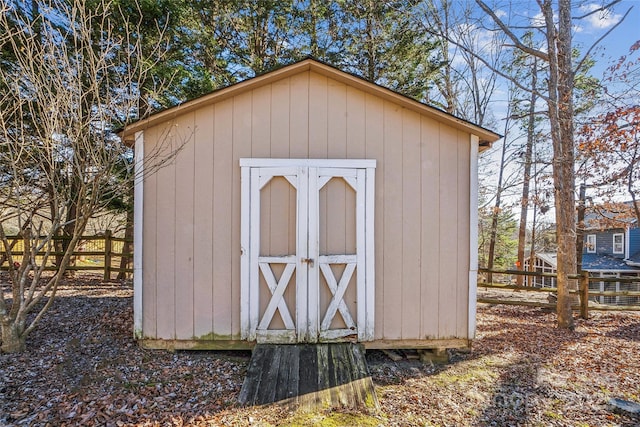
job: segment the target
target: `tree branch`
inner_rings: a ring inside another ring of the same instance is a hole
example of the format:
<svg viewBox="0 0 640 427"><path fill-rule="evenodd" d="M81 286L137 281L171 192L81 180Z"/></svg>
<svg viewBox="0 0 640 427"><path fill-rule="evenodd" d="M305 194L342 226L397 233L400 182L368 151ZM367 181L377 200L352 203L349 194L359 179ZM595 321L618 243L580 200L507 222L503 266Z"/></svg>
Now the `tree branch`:
<svg viewBox="0 0 640 427"><path fill-rule="evenodd" d="M583 19L594 14L598 12L604 11L612 7L621 1L622 0L615 0L610 3L602 6L589 12L584 15L576 17L572 17L572 19L579 20Z"/></svg>
<svg viewBox="0 0 640 427"><path fill-rule="evenodd" d="M507 25L503 23L501 19L496 15L492 9L481 0L476 0L476 2L479 6L486 14L490 16L496 25L512 40L516 47L525 52L533 56L535 56L547 62L549 61L549 57L547 53L530 47L521 42L521 41L511 30Z"/></svg>
<svg viewBox="0 0 640 427"><path fill-rule="evenodd" d="M619 21L608 30L600 37L594 42L583 56L574 69L574 73L578 73L582 66L589 56L592 50L605 38L616 28L622 23L629 14L633 7L631 6Z"/></svg>

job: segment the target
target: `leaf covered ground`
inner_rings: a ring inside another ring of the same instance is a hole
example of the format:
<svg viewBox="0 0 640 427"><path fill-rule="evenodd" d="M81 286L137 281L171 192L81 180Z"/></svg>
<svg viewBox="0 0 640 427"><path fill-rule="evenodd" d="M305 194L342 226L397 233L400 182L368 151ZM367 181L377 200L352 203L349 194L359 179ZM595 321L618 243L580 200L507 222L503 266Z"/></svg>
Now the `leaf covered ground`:
<svg viewBox="0 0 640 427"><path fill-rule="evenodd" d="M391 361L381 352L369 351L367 357L381 406L380 412L329 411L307 414L275 405L257 408L238 407L236 401L250 356L249 352L175 352L140 349L132 338L132 290L130 286L83 278L67 283L59 293L59 297L39 328L29 338L27 352L20 354L0 354L0 426L26 425L31 426L156 426L334 425L405 426L640 426L639 417L614 411L607 403L613 397L640 402L640 315L628 313L594 313L590 320L578 320L575 332L559 331L554 326L555 314L540 309L519 307L479 306L478 335L471 352L451 352L451 362L446 365L423 364L416 360Z"/></svg>

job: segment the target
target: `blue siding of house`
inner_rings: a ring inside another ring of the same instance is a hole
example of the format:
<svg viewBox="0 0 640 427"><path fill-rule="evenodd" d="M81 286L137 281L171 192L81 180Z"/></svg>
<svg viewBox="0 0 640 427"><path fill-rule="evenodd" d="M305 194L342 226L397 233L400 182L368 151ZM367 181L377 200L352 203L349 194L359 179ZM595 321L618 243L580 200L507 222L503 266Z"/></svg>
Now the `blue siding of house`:
<svg viewBox="0 0 640 427"><path fill-rule="evenodd" d="M611 229L611 230L592 232L586 231L584 241L585 239L585 244L587 240L586 235L596 234L596 254L601 255L609 255L613 257L620 258L624 258L624 253L618 254L613 254L613 238L614 234L624 234L624 229ZM583 246L583 253L587 254L586 243L584 248ZM640 251L640 242L639 240L638 244L638 248ZM638 238L640 241L640 234L639 233ZM623 237L623 245L625 241Z"/></svg>
<svg viewBox="0 0 640 427"><path fill-rule="evenodd" d="M640 228L632 228L629 233L629 255L632 256L638 253L640 253Z"/></svg>

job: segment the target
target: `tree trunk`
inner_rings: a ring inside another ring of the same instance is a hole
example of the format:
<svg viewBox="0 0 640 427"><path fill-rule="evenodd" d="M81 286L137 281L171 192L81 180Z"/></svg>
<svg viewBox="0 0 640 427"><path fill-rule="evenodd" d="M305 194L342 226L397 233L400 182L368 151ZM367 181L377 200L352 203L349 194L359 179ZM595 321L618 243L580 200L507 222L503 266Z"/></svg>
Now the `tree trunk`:
<svg viewBox="0 0 640 427"><path fill-rule="evenodd" d="M375 65L377 60L375 39L374 16L373 18L374 10L374 2L369 1L366 13L366 23L367 45L366 52L367 62L366 66L367 70L367 80L374 83L376 79L376 70Z"/></svg>
<svg viewBox="0 0 640 427"><path fill-rule="evenodd" d="M499 216L502 207L501 204L501 198L503 190L503 178L506 159L507 139L509 124L508 120L505 120L503 143L501 154L498 179L496 193L496 198L494 208L492 214L492 221L490 233L490 240L487 264L487 269L492 270L494 266L495 250L497 240ZM487 278L488 283L492 283L493 279L491 271L489 272ZM507 116L511 115L509 108Z"/></svg>
<svg viewBox="0 0 640 427"><path fill-rule="evenodd" d="M26 335L22 333L24 330L24 322L3 322L0 325L1 337L0 335L1 341L0 352L5 353L15 353L24 351L26 348Z"/></svg>
<svg viewBox="0 0 640 427"><path fill-rule="evenodd" d="M547 43L549 50L549 64L550 70L548 82L549 92L548 104L554 155L553 162L553 172L557 237L557 305L558 327L573 330L574 322L571 306L573 299L569 291L578 289L577 279L569 279L569 274L576 274L576 259L575 194L574 152L573 93L573 83L574 79L571 60L571 0L558 0L558 30L554 25L554 13L551 0L545 0L542 5L543 12L547 28Z"/></svg>
<svg viewBox="0 0 640 427"><path fill-rule="evenodd" d="M518 239L518 247L517 252L518 268L524 270L524 252L526 240L526 230L530 188L532 157L533 147L535 136L535 104L537 99L535 89L537 85L537 62L534 56L531 79L531 84L533 89L531 93L527 133L527 140L525 152L523 178L523 182ZM525 276L517 276L517 284L521 286Z"/></svg>
<svg viewBox="0 0 640 427"><path fill-rule="evenodd" d="M586 186L583 182L580 186L579 200L577 210L576 239L576 270L578 275L582 275L582 260L584 241L584 234L585 226L584 222L585 212Z"/></svg>
<svg viewBox="0 0 640 427"><path fill-rule="evenodd" d="M535 247L536 232L537 212L536 206L534 204L533 215L531 225L531 237L530 246L529 263L529 267L528 272L535 272L536 245ZM534 286L535 277L531 276L528 280L528 286Z"/></svg>
<svg viewBox="0 0 640 427"><path fill-rule="evenodd" d="M122 271L131 265L132 259L131 254L133 251L133 244L130 239L133 239L134 231L134 212L132 207L127 210L126 226L125 233L125 240L122 251L123 256L121 257L120 266L121 271L118 273L117 280L124 280L130 277L130 274ZM123 254L127 254L126 256Z"/></svg>

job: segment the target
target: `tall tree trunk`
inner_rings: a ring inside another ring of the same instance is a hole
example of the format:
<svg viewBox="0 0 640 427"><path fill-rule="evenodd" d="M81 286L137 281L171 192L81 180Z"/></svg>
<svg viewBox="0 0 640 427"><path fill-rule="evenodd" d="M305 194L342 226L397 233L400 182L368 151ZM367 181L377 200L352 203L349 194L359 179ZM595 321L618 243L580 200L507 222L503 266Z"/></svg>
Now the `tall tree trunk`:
<svg viewBox="0 0 640 427"><path fill-rule="evenodd" d="M376 72L375 65L377 61L376 54L375 33L374 4L373 0L367 3L366 20L367 48L366 57L367 55L367 74L366 79L371 82L375 82L376 78Z"/></svg>
<svg viewBox="0 0 640 427"><path fill-rule="evenodd" d="M537 98L535 90L537 83L537 61L534 56L531 77L531 85L532 89L529 108L529 112L527 132L527 140L524 159L522 196L521 200L520 219L518 238L518 244L517 257L519 269L524 269L524 257L526 238L526 232L530 187L532 159L533 146L535 138L535 106ZM522 286L524 276L517 276L517 284Z"/></svg>
<svg viewBox="0 0 640 427"><path fill-rule="evenodd" d="M548 105L554 156L553 161L553 172L557 237L557 299L558 328L574 329L574 322L571 306L573 299L569 290L577 290L577 279L569 279L569 275L576 274L576 254L575 200L574 146L573 99L572 100L574 78L571 60L571 0L558 0L558 30L554 26L554 13L551 0L544 0L541 5L547 28L546 34L549 51L549 62L550 70L548 82L549 92Z"/></svg>
<svg viewBox="0 0 640 427"><path fill-rule="evenodd" d="M531 227L531 239L530 246L529 263L529 267L528 271L532 272L535 271L535 261L536 247L535 249L536 230L537 210L534 205L532 222ZM534 279L532 276L529 282L529 285L532 286Z"/></svg>
<svg viewBox="0 0 640 427"><path fill-rule="evenodd" d="M576 240L576 270L578 274L582 274L582 256L584 241L584 232L585 226L584 222L585 212L586 186L584 183L580 185L579 200L577 208Z"/></svg>
<svg viewBox="0 0 640 427"><path fill-rule="evenodd" d="M311 22L310 23L310 35L309 33L310 41L310 53L313 58L319 59L319 49L317 31L318 29L317 4L315 0L310 0L309 8L310 12L308 18Z"/></svg>
<svg viewBox="0 0 640 427"><path fill-rule="evenodd" d="M503 178L506 159L507 139L509 124L508 118L505 122L503 144L501 154L497 187L496 192L496 198L492 215L492 221L490 233L490 239L487 263L487 269L492 270L494 266L495 250L497 241L499 214L502 208L501 203L501 198L503 190ZM488 272L487 280L490 284L493 280L492 273ZM510 114L510 106L507 112L507 118Z"/></svg>

